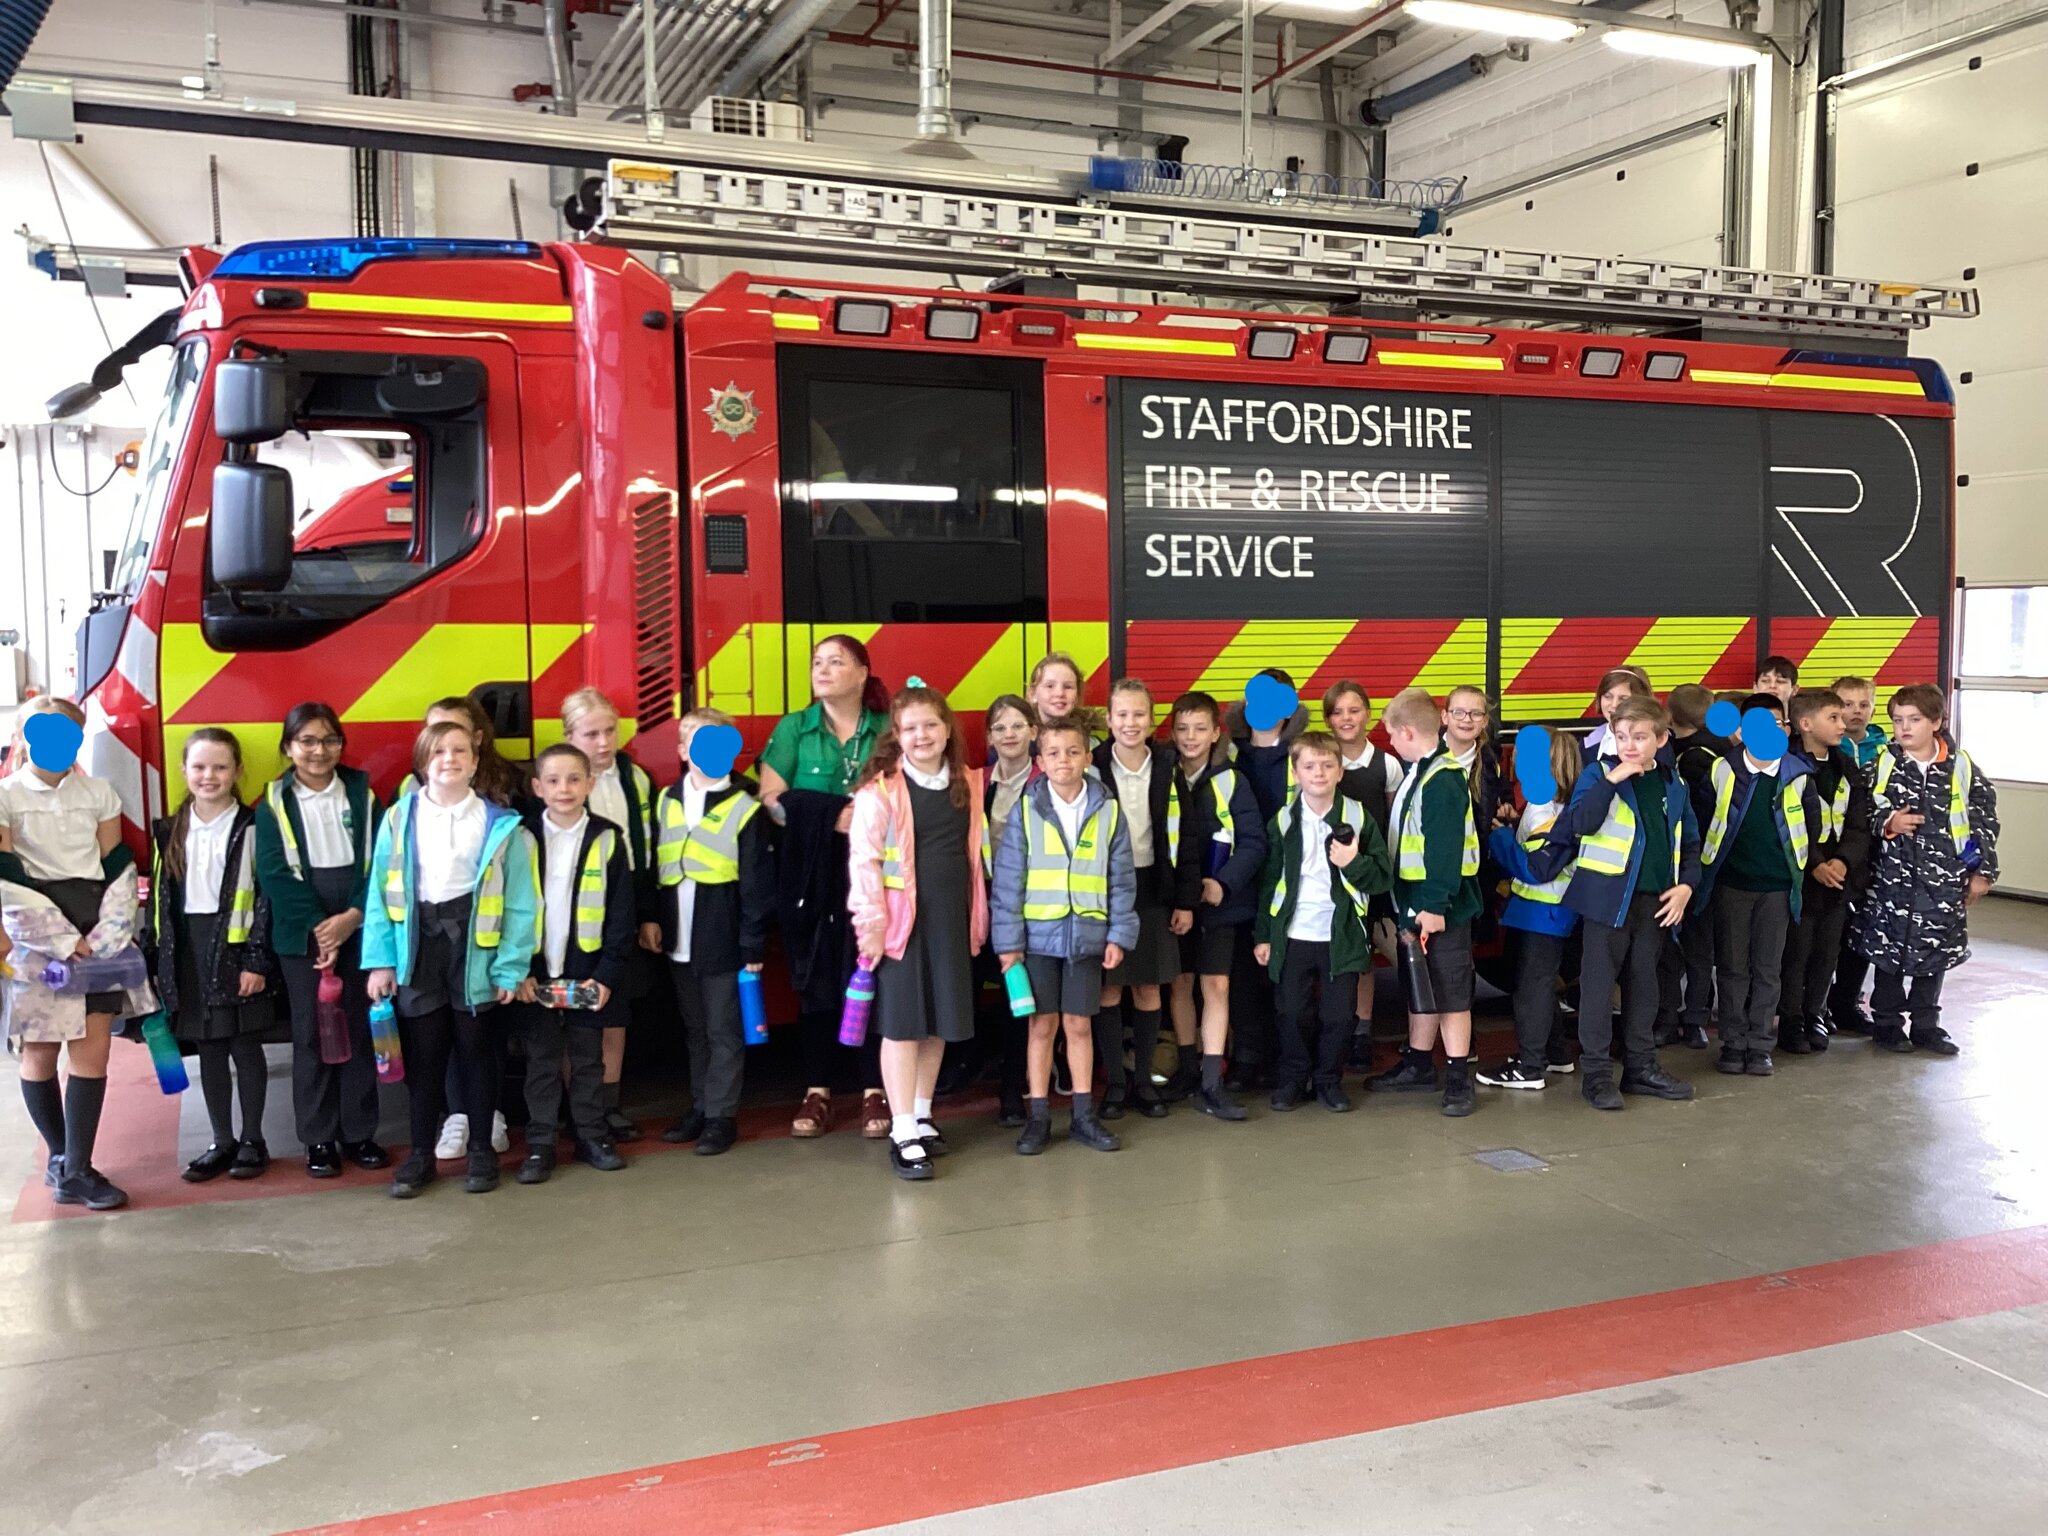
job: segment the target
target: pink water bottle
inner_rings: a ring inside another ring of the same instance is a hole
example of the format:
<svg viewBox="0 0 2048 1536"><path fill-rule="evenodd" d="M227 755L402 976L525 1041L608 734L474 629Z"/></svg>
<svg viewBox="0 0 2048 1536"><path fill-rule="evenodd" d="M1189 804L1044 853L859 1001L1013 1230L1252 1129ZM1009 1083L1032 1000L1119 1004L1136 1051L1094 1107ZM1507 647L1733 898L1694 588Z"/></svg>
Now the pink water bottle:
<svg viewBox="0 0 2048 1536"><path fill-rule="evenodd" d="M317 991L316 1020L319 1053L322 1064L337 1065L348 1062L352 1057L352 1044L343 999L344 985L341 977L331 969L322 972Z"/></svg>
<svg viewBox="0 0 2048 1536"><path fill-rule="evenodd" d="M858 1048L864 1045L867 1035L871 1010L875 994L875 979L872 971L864 961L856 969L847 985L838 1041L844 1046Z"/></svg>

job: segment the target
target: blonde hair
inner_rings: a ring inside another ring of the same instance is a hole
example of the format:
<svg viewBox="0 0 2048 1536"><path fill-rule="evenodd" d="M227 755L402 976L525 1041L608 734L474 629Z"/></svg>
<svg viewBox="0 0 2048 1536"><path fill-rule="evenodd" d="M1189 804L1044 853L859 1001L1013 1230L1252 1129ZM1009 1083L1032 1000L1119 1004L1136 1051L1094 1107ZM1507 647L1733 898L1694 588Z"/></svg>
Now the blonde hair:
<svg viewBox="0 0 2048 1536"><path fill-rule="evenodd" d="M1566 731L1553 731L1551 735L1550 766L1553 778L1558 787L1561 796L1568 796L1583 770L1583 756L1579 742L1575 735Z"/></svg>
<svg viewBox="0 0 2048 1536"><path fill-rule="evenodd" d="M1612 725L1633 722L1647 724L1660 736L1668 734L1671 727L1671 716L1663 703L1656 699L1654 695L1634 694L1618 703L1611 718Z"/></svg>
<svg viewBox="0 0 2048 1536"><path fill-rule="evenodd" d="M1154 696L1145 680L1134 677L1125 677L1115 681L1110 688L1110 699L1112 704L1118 695L1133 693L1140 695L1152 706L1155 702Z"/></svg>
<svg viewBox="0 0 2048 1536"><path fill-rule="evenodd" d="M1064 667L1072 673L1077 696L1085 686L1085 675L1074 657L1065 651L1055 650L1047 653L1034 665L1029 675L1028 691L1037 687L1047 670L1055 666Z"/></svg>
<svg viewBox="0 0 2048 1536"><path fill-rule="evenodd" d="M735 722L733 717L725 711L709 706L696 706L685 713L679 720L679 725L703 726L712 725L733 726Z"/></svg>
<svg viewBox="0 0 2048 1536"><path fill-rule="evenodd" d="M1441 709L1434 697L1421 687L1410 687L1396 694L1387 704L1382 712L1382 724L1390 733L1399 727L1433 734L1441 729Z"/></svg>
<svg viewBox="0 0 2048 1536"><path fill-rule="evenodd" d="M441 721L423 727L416 738L413 754L413 771L415 779L425 788L427 767L443 739L452 734L461 734L471 747L473 759L480 759L478 736L469 724L453 721Z"/></svg>
<svg viewBox="0 0 2048 1536"><path fill-rule="evenodd" d="M33 715L48 713L61 713L83 728L87 722L87 717L81 706L69 699L48 695L42 695L24 702L15 716L15 727L17 734L27 718Z"/></svg>
<svg viewBox="0 0 2048 1536"><path fill-rule="evenodd" d="M1343 755L1336 737L1325 731L1310 729L1304 731L1294 739L1290 749L1290 761L1297 763L1305 752L1317 752L1333 758L1341 764Z"/></svg>
<svg viewBox="0 0 2048 1536"><path fill-rule="evenodd" d="M578 720L587 715L601 710L612 715L615 721L624 719L622 713L608 695L593 686L585 686L574 691L563 700L561 711L562 723L565 731L573 731Z"/></svg>

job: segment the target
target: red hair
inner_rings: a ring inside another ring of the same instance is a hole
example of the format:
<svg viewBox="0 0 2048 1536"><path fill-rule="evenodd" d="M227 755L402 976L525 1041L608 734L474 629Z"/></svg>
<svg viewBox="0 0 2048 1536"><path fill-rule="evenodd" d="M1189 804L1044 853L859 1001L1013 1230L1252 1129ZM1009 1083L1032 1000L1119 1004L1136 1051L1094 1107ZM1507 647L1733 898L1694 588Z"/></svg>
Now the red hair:
<svg viewBox="0 0 2048 1536"><path fill-rule="evenodd" d="M845 651L868 675L863 688L861 703L863 709L872 712L887 712L890 708L891 696L886 685L875 673L867 649L861 641L846 633L834 633L818 640L813 647L813 652L827 644L836 645Z"/></svg>

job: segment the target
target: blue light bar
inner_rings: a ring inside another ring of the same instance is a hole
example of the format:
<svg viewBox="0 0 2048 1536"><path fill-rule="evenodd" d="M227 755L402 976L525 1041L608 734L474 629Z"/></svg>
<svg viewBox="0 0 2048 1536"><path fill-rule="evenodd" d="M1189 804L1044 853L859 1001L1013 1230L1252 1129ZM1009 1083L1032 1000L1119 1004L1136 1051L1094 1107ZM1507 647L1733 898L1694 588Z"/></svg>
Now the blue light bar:
<svg viewBox="0 0 2048 1536"><path fill-rule="evenodd" d="M307 242L269 241L244 244L226 256L212 274L221 277L349 280L368 264L384 260L431 258L534 258L542 248L533 242L442 238L366 238Z"/></svg>

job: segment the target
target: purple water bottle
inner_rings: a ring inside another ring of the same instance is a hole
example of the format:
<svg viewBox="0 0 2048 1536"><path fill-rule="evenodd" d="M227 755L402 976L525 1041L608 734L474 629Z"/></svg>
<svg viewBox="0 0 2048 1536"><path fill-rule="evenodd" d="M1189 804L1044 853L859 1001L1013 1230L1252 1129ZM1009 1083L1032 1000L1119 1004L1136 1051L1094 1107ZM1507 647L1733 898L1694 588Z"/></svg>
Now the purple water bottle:
<svg viewBox="0 0 2048 1536"><path fill-rule="evenodd" d="M344 983L338 974L330 969L321 973L316 996L316 1024L319 1055L323 1064L336 1065L347 1063L353 1056L347 1018L343 1003Z"/></svg>
<svg viewBox="0 0 2048 1536"><path fill-rule="evenodd" d="M401 1044L395 1021L395 1008L387 997L371 1003L369 1011L377 1080L382 1083L395 1084L404 1081L404 1064Z"/></svg>
<svg viewBox="0 0 2048 1536"><path fill-rule="evenodd" d="M742 967L737 976L738 994L745 1044L751 1046L767 1044L768 1032L760 976L758 972ZM861 1029L865 1033L865 1019Z"/></svg>
<svg viewBox="0 0 2048 1536"><path fill-rule="evenodd" d="M875 994L874 972L863 961L854 972L847 985L838 1041L844 1046L858 1048L864 1045L867 1035L870 1015Z"/></svg>

